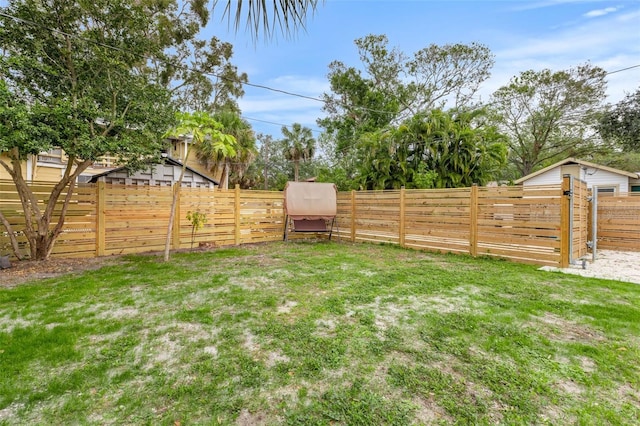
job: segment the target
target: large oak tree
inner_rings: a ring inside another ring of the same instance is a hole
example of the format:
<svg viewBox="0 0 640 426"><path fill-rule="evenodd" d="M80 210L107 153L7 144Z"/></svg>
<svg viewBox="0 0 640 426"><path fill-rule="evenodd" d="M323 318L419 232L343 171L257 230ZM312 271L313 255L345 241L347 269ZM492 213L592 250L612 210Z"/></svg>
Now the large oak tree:
<svg viewBox="0 0 640 426"><path fill-rule="evenodd" d="M509 84L497 90L493 95L492 106L496 113L496 119L501 131L509 137L509 161L517 170L517 177L524 176L538 169L567 157L591 155L604 148L596 130L599 115L605 95L606 83L606 72L601 68L587 64L560 71L553 71L546 69L540 71L528 70L511 79Z"/></svg>
<svg viewBox="0 0 640 426"><path fill-rule="evenodd" d="M627 95L611 109L605 112L600 120L598 128L602 137L607 140L611 141L623 149L629 151L640 152L640 87L634 92Z"/></svg>

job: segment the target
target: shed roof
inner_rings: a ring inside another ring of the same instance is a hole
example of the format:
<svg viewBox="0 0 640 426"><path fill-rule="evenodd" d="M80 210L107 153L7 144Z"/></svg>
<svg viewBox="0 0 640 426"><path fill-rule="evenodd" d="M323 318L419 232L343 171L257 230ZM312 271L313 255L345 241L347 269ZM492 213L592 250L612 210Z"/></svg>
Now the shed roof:
<svg viewBox="0 0 640 426"><path fill-rule="evenodd" d="M557 167L568 164L579 164L586 167L599 169L607 171L612 173L619 174L631 178L638 178L640 177L638 173L629 172L598 164L570 157L537 171L523 177L513 182L517 185L534 177L542 174Z"/></svg>
<svg viewBox="0 0 640 426"><path fill-rule="evenodd" d="M93 175L89 181L91 183L98 182L99 178L114 173L120 172L126 169L126 167L122 166L99 174ZM203 178L203 179L211 182L215 185L219 185L219 182L206 175L205 175L190 167L186 166L186 170ZM164 165L165 164L171 165L179 167L183 167L183 163L174 159L170 157L163 158ZM149 166L153 168L153 165Z"/></svg>

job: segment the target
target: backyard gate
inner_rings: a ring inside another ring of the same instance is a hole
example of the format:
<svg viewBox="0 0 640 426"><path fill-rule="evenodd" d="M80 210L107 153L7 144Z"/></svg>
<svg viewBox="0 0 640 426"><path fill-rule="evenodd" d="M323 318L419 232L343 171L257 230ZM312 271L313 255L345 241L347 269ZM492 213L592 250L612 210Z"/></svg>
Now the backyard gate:
<svg viewBox="0 0 640 426"><path fill-rule="evenodd" d="M567 174L563 176L563 194L566 199L566 220L563 220L563 224L566 228L563 237L566 238L566 251L567 255L562 263L566 263L563 267L581 262L584 268L590 244L588 240L589 234L589 206L591 198L586 182Z"/></svg>

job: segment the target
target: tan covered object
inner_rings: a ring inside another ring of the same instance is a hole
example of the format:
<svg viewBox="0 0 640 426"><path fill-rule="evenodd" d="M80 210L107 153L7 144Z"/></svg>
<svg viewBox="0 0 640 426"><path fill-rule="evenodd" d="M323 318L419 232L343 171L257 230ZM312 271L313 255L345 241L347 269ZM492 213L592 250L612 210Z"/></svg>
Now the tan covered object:
<svg viewBox="0 0 640 426"><path fill-rule="evenodd" d="M329 220L334 219L337 213L337 189L334 183L300 182L288 182L285 187L284 192L284 204L285 212L292 220L319 220L317 219Z"/></svg>

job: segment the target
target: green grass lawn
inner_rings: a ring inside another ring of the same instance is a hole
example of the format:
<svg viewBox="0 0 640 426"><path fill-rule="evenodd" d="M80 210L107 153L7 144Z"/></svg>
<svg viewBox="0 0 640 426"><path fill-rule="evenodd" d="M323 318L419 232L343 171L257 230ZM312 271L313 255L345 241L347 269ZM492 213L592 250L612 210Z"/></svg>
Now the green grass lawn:
<svg viewBox="0 0 640 426"><path fill-rule="evenodd" d="M244 424L507 424L640 424L640 285L540 271L535 267L496 260L418 252L385 245L356 245L322 242L291 242L177 254L169 264L154 256L131 256L99 270L0 289L0 424Z"/></svg>

